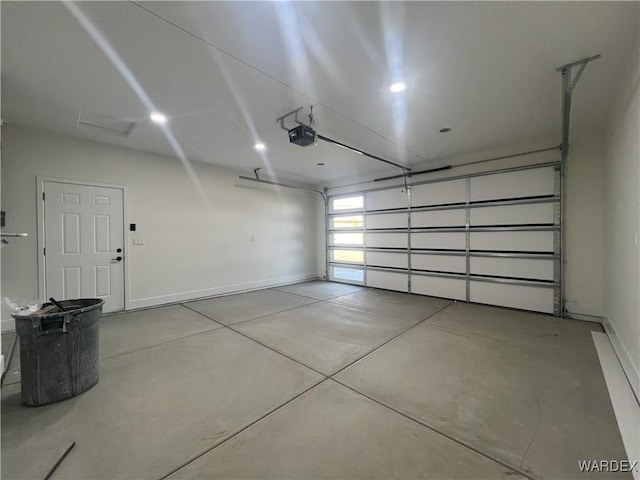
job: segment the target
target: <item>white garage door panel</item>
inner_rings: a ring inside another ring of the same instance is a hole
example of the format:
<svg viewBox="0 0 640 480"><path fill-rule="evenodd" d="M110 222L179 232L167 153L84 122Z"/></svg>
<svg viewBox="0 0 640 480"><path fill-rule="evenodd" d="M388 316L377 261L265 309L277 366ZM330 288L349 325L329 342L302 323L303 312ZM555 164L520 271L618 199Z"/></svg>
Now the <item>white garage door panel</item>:
<svg viewBox="0 0 640 480"><path fill-rule="evenodd" d="M439 249L465 249L465 232L444 232L440 233L436 232L417 232L411 234L411 244L412 248Z"/></svg>
<svg viewBox="0 0 640 480"><path fill-rule="evenodd" d="M434 277L415 275L411 276L412 293L455 299L465 300L466 296L466 287L465 280L461 279L455 279L439 277Z"/></svg>
<svg viewBox="0 0 640 480"><path fill-rule="evenodd" d="M475 177L470 178L470 201L490 200L534 196L549 195L554 194L555 174L553 167L541 168Z"/></svg>
<svg viewBox="0 0 640 480"><path fill-rule="evenodd" d="M411 224L412 228L432 227L438 227L465 226L465 209L456 209L452 210L442 210L418 212L411 212Z"/></svg>
<svg viewBox="0 0 640 480"><path fill-rule="evenodd" d="M407 228L408 224L408 215L405 211L401 213L388 214L368 215L366 217L366 227L371 229L372 228Z"/></svg>
<svg viewBox="0 0 640 480"><path fill-rule="evenodd" d="M412 254L411 259L412 269L427 270L439 271L443 272L462 273L466 273L466 261L465 257L461 256L429 255L427 254Z"/></svg>
<svg viewBox="0 0 640 480"><path fill-rule="evenodd" d="M398 268L408 268L408 257L406 253L373 252L369 251L367 253L367 264L371 266L393 267Z"/></svg>
<svg viewBox="0 0 640 480"><path fill-rule="evenodd" d="M371 270L367 270L366 276L367 280L367 286L392 290L406 292L408 291L408 275L405 273L387 272Z"/></svg>
<svg viewBox="0 0 640 480"><path fill-rule="evenodd" d="M471 257L470 262L471 274L492 275L542 280L553 280L554 270L554 262L550 259L526 259L510 258L488 257Z"/></svg>
<svg viewBox="0 0 640 480"><path fill-rule="evenodd" d="M506 225L529 224L554 224L554 203L543 203L541 204L511 205L506 206L484 207L472 208L470 211L470 223L472 226L485 225Z"/></svg>
<svg viewBox="0 0 640 480"><path fill-rule="evenodd" d="M407 248L407 233L368 233L366 237L366 243L367 247L378 248Z"/></svg>
<svg viewBox="0 0 640 480"><path fill-rule="evenodd" d="M403 189L391 189L389 190L385 190L367 193L365 199L366 211L376 210L398 208L407 208L407 196Z"/></svg>
<svg viewBox="0 0 640 480"><path fill-rule="evenodd" d="M470 250L507 251L524 251L547 252L553 252L554 231L504 231L500 232L470 232Z"/></svg>
<svg viewBox="0 0 640 480"><path fill-rule="evenodd" d="M470 284L470 301L480 303L503 306L548 313L553 313L554 292L552 287L548 288L526 286L472 281Z"/></svg>
<svg viewBox="0 0 640 480"><path fill-rule="evenodd" d="M411 186L411 202L412 206L421 206L440 205L454 203L464 203L466 200L466 195L465 186L466 180L460 180L446 181L420 185Z"/></svg>

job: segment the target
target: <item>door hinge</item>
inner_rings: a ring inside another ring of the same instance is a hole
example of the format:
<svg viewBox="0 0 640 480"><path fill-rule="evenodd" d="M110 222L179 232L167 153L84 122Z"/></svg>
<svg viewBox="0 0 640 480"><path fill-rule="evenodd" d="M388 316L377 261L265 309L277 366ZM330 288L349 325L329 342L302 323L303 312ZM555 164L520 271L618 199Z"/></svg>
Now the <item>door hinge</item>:
<svg viewBox="0 0 640 480"><path fill-rule="evenodd" d="M45 192L43 192L42 195L42 199L44 202L45 198Z"/></svg>
<svg viewBox="0 0 640 480"><path fill-rule="evenodd" d="M43 248L43 255L47 256L46 255L46 248Z"/></svg>

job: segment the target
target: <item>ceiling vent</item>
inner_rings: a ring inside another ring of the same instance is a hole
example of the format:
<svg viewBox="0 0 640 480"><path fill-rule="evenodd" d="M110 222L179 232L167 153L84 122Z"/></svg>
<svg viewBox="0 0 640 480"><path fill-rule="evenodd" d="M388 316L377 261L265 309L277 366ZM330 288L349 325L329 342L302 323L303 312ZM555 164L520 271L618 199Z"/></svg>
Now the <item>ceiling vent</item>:
<svg viewBox="0 0 640 480"><path fill-rule="evenodd" d="M90 127L114 134L126 137L132 132L136 124L129 121L115 118L100 114L80 110L78 118L77 128L84 127Z"/></svg>

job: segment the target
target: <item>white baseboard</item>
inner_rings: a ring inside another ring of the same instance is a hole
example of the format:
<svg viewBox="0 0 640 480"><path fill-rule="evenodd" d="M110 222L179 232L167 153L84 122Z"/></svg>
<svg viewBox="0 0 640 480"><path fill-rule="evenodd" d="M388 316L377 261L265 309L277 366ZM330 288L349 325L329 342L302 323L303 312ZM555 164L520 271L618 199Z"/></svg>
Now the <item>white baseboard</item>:
<svg viewBox="0 0 640 480"><path fill-rule="evenodd" d="M634 395L627 377L624 372L607 334L599 332L592 332L594 342L612 404L627 456L630 462L640 461L640 405ZM640 480L640 469L637 465L631 470L634 480Z"/></svg>
<svg viewBox="0 0 640 480"><path fill-rule="evenodd" d="M567 318L578 320L594 322L603 324L604 320L603 317L594 315L574 312L568 311L563 315Z"/></svg>
<svg viewBox="0 0 640 480"><path fill-rule="evenodd" d="M177 293L145 298L129 300L127 310L151 307L167 304L187 301L216 296L239 293L255 290L274 287L316 279L318 278L316 274L298 274L255 281L210 288L206 289Z"/></svg>
<svg viewBox="0 0 640 480"><path fill-rule="evenodd" d="M603 326L607 335L620 362L633 391L635 394L636 398L640 398L640 372L633 362L625 346L621 341L610 321L604 317Z"/></svg>
<svg viewBox="0 0 640 480"><path fill-rule="evenodd" d="M256 290L286 285L305 281L318 279L317 274L304 274L292 275L230 285L199 290L183 292L139 299L128 300L127 310L134 310L142 308L146 308L216 296L240 293ZM1 333L15 331L15 320L12 318L1 320Z"/></svg>

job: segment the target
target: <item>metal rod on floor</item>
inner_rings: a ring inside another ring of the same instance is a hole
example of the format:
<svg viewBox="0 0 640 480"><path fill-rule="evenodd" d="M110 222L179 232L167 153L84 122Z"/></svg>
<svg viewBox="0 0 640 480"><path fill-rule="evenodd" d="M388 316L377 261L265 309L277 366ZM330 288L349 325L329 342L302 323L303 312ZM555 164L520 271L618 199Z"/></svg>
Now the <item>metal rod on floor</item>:
<svg viewBox="0 0 640 480"><path fill-rule="evenodd" d="M75 440L67 449L58 460L56 463L50 470L44 478L43 480L49 480L52 476L56 470L66 457L75 446Z"/></svg>

